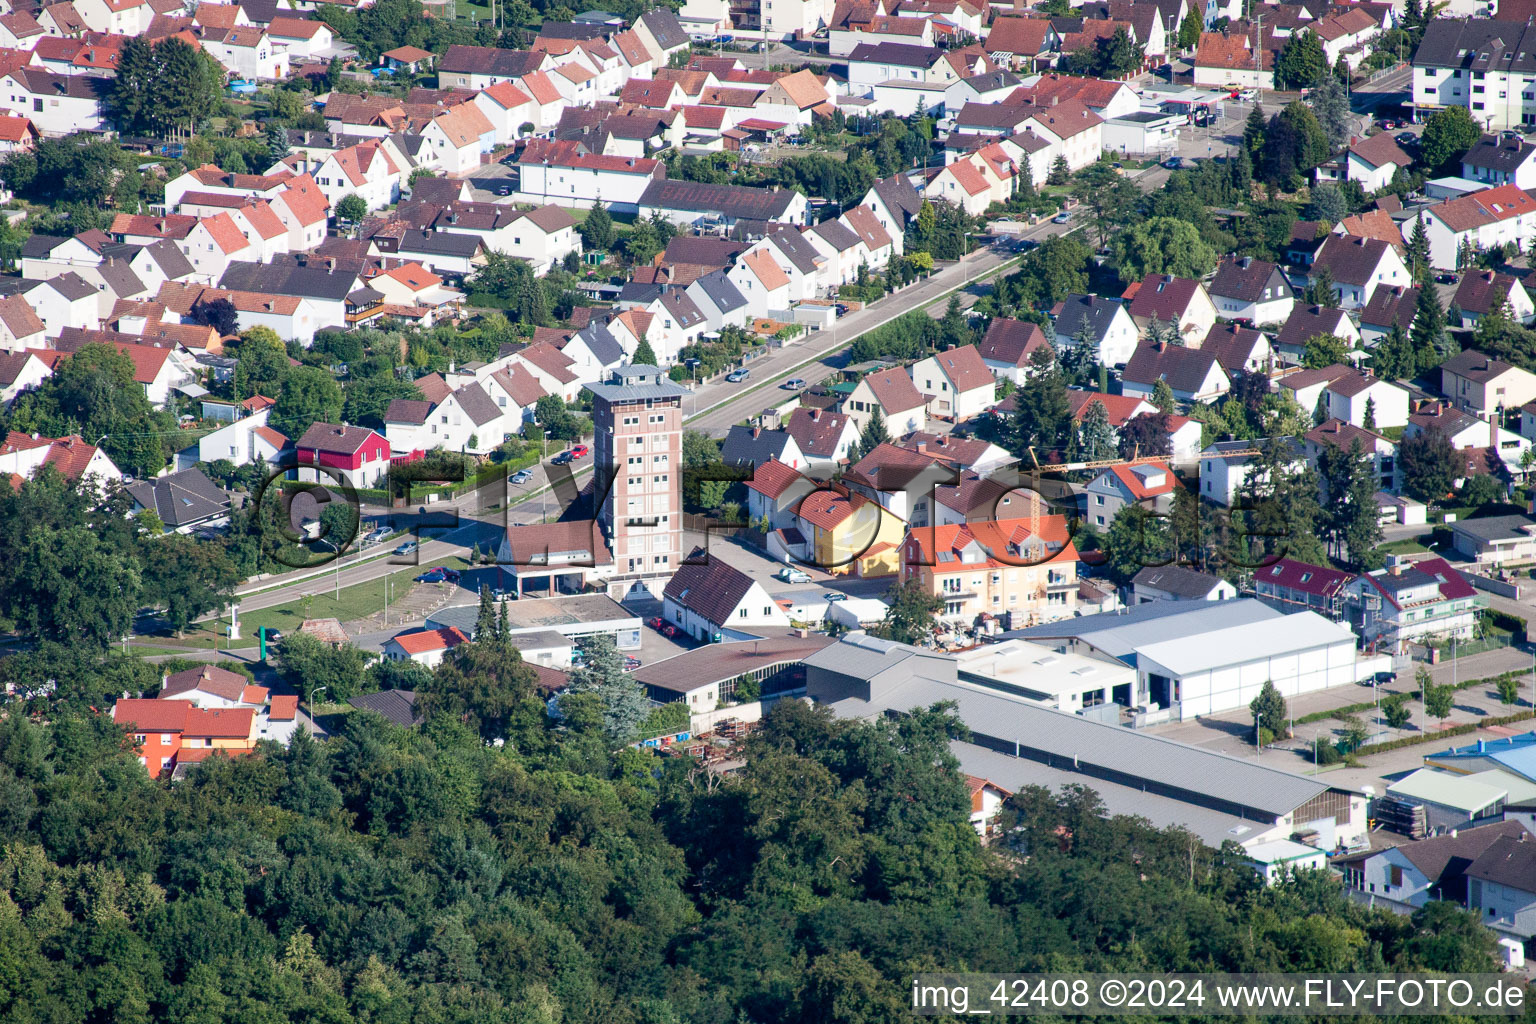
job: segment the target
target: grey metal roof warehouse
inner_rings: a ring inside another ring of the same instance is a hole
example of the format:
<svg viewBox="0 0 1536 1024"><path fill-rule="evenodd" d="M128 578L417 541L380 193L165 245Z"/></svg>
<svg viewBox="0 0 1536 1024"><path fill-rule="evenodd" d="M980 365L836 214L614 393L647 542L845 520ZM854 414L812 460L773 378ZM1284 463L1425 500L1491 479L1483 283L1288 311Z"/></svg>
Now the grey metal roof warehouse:
<svg viewBox="0 0 1536 1024"><path fill-rule="evenodd" d="M1236 817L1267 821L1289 813L1332 787L1313 779L1110 724L1098 723L1074 714L922 678L914 678L884 689L870 701L849 698L831 703L839 717L871 718L891 711L900 713L946 701L955 703L958 716L971 730L974 744L1077 775L1080 782L1091 786L1100 780L1189 803Z"/></svg>

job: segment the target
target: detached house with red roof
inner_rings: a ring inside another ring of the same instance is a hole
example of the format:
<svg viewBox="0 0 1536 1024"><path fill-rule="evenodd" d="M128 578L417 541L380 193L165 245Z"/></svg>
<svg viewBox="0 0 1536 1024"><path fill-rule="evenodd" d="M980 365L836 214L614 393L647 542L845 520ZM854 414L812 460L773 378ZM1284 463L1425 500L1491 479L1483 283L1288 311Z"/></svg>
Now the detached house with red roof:
<svg viewBox="0 0 1536 1024"><path fill-rule="evenodd" d="M1165 463L1144 462L1136 464L1117 465L1106 468L1085 486L1086 520L1101 531L1108 528L1122 507L1131 504L1139 505L1150 511L1166 514L1172 507L1173 495L1178 486L1177 479Z"/></svg>
<svg viewBox="0 0 1536 1024"><path fill-rule="evenodd" d="M942 419L958 423L984 414L996 401L997 381L974 344L946 350L918 361L909 369L916 388L927 397L929 413Z"/></svg>
<svg viewBox="0 0 1536 1024"><path fill-rule="evenodd" d="M449 651L470 639L458 627L416 630L399 634L386 640L382 647L383 657L393 661L412 661L432 669L441 664Z"/></svg>
<svg viewBox="0 0 1536 1024"><path fill-rule="evenodd" d="M842 403L843 412L852 420L857 430L861 432L875 412L879 412L891 436L903 436L909 432L926 430L927 424L927 398L915 385L905 369L897 367L869 374L859 381Z"/></svg>
<svg viewBox="0 0 1536 1024"><path fill-rule="evenodd" d="M50 465L68 480L94 481L99 487L122 480L123 474L99 448L87 443L78 434L57 438L11 431L0 444L0 474L9 478L14 486L18 479L29 479L44 465Z"/></svg>
<svg viewBox="0 0 1536 1024"><path fill-rule="evenodd" d="M1437 269L1456 269L1459 248L1467 244L1478 252L1499 244L1514 243L1524 247L1536 229L1536 200L1515 185L1506 184L1457 197L1419 211L1399 225L1405 238L1411 236L1415 222L1422 222L1430 245L1430 265Z"/></svg>
<svg viewBox="0 0 1536 1024"><path fill-rule="evenodd" d="M701 550L676 570L664 589L662 617L696 640L707 642L716 637L726 640L749 639L760 635L763 629L788 629L790 622L788 616L759 582L718 557L706 558Z"/></svg>
<svg viewBox="0 0 1536 1024"><path fill-rule="evenodd" d="M665 170L660 161L648 158L609 156L591 152L582 142L573 140L530 140L519 157L519 200L533 203L586 208L598 203L618 212L637 212L642 198L651 184L664 179Z"/></svg>
<svg viewBox="0 0 1536 1024"><path fill-rule="evenodd" d="M1405 643L1431 637L1471 637L1478 611L1487 603L1466 578L1442 558L1426 558L1410 564L1400 561L1392 567L1356 577L1344 586L1346 620L1366 644L1374 644L1384 649L1400 650Z"/></svg>
<svg viewBox="0 0 1536 1024"><path fill-rule="evenodd" d="M1283 612L1313 611L1335 621L1343 619L1346 585L1355 578L1354 574L1329 567L1318 566L1282 557L1274 563L1254 571L1253 579L1256 595L1262 601Z"/></svg>
<svg viewBox="0 0 1536 1024"><path fill-rule="evenodd" d="M390 205L398 200L407 169L390 156L387 147L378 141L351 146L314 160L301 154L289 157L282 163L273 168L274 172L285 168L300 174L309 174L325 196L328 206L334 207L346 195L355 194L364 200L370 212Z"/></svg>
<svg viewBox="0 0 1536 1024"><path fill-rule="evenodd" d="M1377 288L1383 286L1406 286L1412 283L1406 265L1395 247L1378 239L1330 234L1324 241L1312 265L1311 274L1315 280L1320 272L1325 270L1330 276L1341 306L1346 309L1360 309L1366 306Z"/></svg>
<svg viewBox="0 0 1536 1024"><path fill-rule="evenodd" d="M129 731L140 754L139 759L153 778L180 764L200 761L218 753L233 757L250 753L258 739L255 709L250 707L204 709L187 700L124 699L115 702L112 714L115 722Z"/></svg>

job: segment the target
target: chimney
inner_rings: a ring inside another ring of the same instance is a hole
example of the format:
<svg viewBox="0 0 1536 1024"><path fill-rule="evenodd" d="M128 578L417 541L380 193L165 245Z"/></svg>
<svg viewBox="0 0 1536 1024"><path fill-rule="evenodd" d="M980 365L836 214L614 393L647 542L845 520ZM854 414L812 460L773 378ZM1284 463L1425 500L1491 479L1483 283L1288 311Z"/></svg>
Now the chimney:
<svg viewBox="0 0 1536 1024"><path fill-rule="evenodd" d="M753 439L758 439L761 434L761 427L753 427L752 430L752 435Z"/></svg>

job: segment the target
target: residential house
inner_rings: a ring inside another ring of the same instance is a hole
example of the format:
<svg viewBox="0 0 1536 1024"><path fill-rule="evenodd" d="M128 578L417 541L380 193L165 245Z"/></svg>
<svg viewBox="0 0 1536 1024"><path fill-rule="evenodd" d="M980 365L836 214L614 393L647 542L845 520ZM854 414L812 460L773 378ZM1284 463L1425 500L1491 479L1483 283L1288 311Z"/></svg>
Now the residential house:
<svg viewBox="0 0 1536 1024"><path fill-rule="evenodd" d="M253 463L276 464L288 445L288 438L267 425L272 401L264 398L259 406L252 398L233 406L233 420L203 436L184 453L178 453L178 468L186 468L199 462L207 464L225 459L237 467Z"/></svg>
<svg viewBox="0 0 1536 1024"><path fill-rule="evenodd" d="M1325 271L1341 304L1346 309L1358 309L1365 306L1377 287L1382 285L1397 286L1410 284L1408 270L1396 248L1381 240L1330 234L1320 248L1310 271L1315 282Z"/></svg>
<svg viewBox="0 0 1536 1024"><path fill-rule="evenodd" d="M443 628L415 630L399 634L386 640L381 648L384 658L393 661L412 661L430 668L436 668L453 648L471 640L459 628L450 626Z"/></svg>
<svg viewBox="0 0 1536 1024"><path fill-rule="evenodd" d="M644 158L609 156L591 153L580 142L532 140L528 143L519 157L519 199L532 203L587 208L598 203L618 212L637 212L649 187L661 181L666 171L659 160Z"/></svg>
<svg viewBox="0 0 1536 1024"><path fill-rule="evenodd" d="M745 253L725 276L746 301L746 313L752 317L766 317L788 310L790 303L790 278L767 251L761 249Z"/></svg>
<svg viewBox="0 0 1536 1024"><path fill-rule="evenodd" d="M1466 328L1475 326L1483 317L1497 310L1502 310L1506 319L1527 324L1536 316L1536 307L1524 286L1513 276L1489 270L1469 271L1462 275L1451 304L1461 310L1459 326Z"/></svg>
<svg viewBox="0 0 1536 1024"><path fill-rule="evenodd" d="M1238 373L1266 373L1273 360L1273 351L1268 335L1252 328L1233 323L1213 327L1198 348L1213 355L1230 377Z"/></svg>
<svg viewBox="0 0 1536 1024"><path fill-rule="evenodd" d="M17 353L28 349L45 347L45 324L22 294L12 294L0 297L0 352Z"/></svg>
<svg viewBox="0 0 1536 1024"><path fill-rule="evenodd" d="M696 279L685 291L688 296L703 313L711 331L719 331L725 326L745 327L750 312L750 302L724 272L717 270Z"/></svg>
<svg viewBox="0 0 1536 1024"><path fill-rule="evenodd" d="M1406 173L1412 162L1411 158L1398 146L1390 132L1384 131L1349 144L1335 162L1318 168L1318 180L1323 181L1353 181L1359 183L1366 196L1388 187L1399 172Z"/></svg>
<svg viewBox="0 0 1536 1024"><path fill-rule="evenodd" d="M1272 563L1256 569L1253 575L1254 588L1259 599L1282 612L1313 611L1335 621L1343 619L1346 584L1355 578L1354 574L1329 567L1318 566L1283 557Z"/></svg>
<svg viewBox="0 0 1536 1024"><path fill-rule="evenodd" d="M198 762L217 752L232 757L251 752L258 739L255 707L202 709L190 701L123 698L115 702L112 714L115 722L130 729L141 762L153 777L182 764ZM84 0L83 4L101 0Z"/></svg>
<svg viewBox="0 0 1536 1024"><path fill-rule="evenodd" d="M717 557L711 558L701 550L681 564L663 590L663 618L691 637L702 642L718 639L746 639L756 635L753 630L788 629L790 619L758 581Z"/></svg>
<svg viewBox="0 0 1536 1024"><path fill-rule="evenodd" d="M1140 505L1152 511L1166 514L1171 508L1173 494L1178 485L1176 477L1166 464L1154 462L1142 462L1134 465L1127 464L1108 467L1095 476L1084 488L1087 521L1100 531L1107 530L1122 507L1132 504Z"/></svg>
<svg viewBox="0 0 1536 1024"><path fill-rule="evenodd" d="M805 225L808 221L808 209L804 195L800 192L776 187L770 189L673 180L660 176L645 188L639 203L639 214L645 217L660 215L681 227L732 228L740 221Z"/></svg>
<svg viewBox="0 0 1536 1024"><path fill-rule="evenodd" d="M316 422L295 443L300 479L325 484L336 481L337 475L355 488L371 488L380 486L389 469L391 451L389 441L377 432L362 427Z"/></svg>
<svg viewBox="0 0 1536 1024"><path fill-rule="evenodd" d="M1082 342L1091 343L1095 349L1095 361L1102 366L1118 368L1127 364L1137 349L1139 329L1125 304L1116 299L1095 295L1071 294L1052 311L1055 325L1054 348L1059 354Z"/></svg>
<svg viewBox="0 0 1536 1024"><path fill-rule="evenodd" d="M1348 314L1337 308L1297 304L1276 335L1274 347L1278 355L1290 364L1298 365L1303 362L1306 342L1315 337L1329 335L1343 339L1347 350L1354 350L1360 342L1360 334Z"/></svg>
<svg viewBox="0 0 1536 1024"><path fill-rule="evenodd" d="M913 364L910 371L914 385L927 398L929 413L941 419L962 423L986 412L996 401L996 380L975 345L966 345L938 352Z"/></svg>
<svg viewBox="0 0 1536 1024"><path fill-rule="evenodd" d="M1518 838L1529 833L1519 821L1505 820L1360 853L1334 862L1342 871L1345 885L1371 905L1387 907L1407 914L1434 900L1463 905L1468 904L1469 870L1500 838Z"/></svg>
<svg viewBox="0 0 1536 1024"><path fill-rule="evenodd" d="M1444 200L1439 204L1421 209L1399 225L1405 237L1410 235L1416 222L1423 223L1430 250L1429 264L1436 269L1456 269L1459 265L1458 254L1468 249L1475 252L1510 243L1522 245L1529 240L1536 225L1536 201L1516 185L1506 184Z"/></svg>
<svg viewBox="0 0 1536 1024"><path fill-rule="evenodd" d="M945 622L969 625L985 614L1002 620L1012 628L1073 615L1076 608L1079 558L1063 515L1043 516L913 528L901 546L901 582L918 584L926 592L944 601L944 609L937 617Z"/></svg>
<svg viewBox="0 0 1536 1024"><path fill-rule="evenodd" d="M1479 609L1487 604L1470 582L1442 558L1426 558L1412 564L1400 561L1386 569L1362 574L1345 585L1346 618L1365 644L1400 652L1406 643L1432 637L1471 637ZM1526 538L1535 544L1536 538Z"/></svg>
<svg viewBox="0 0 1536 1024"><path fill-rule="evenodd" d="M1098 162L1103 153L1103 119L1079 99L1066 99L1046 108L1030 108L1029 116L1022 125L1022 131L1036 135L1051 143L1055 152L1049 156L1052 163L1058 154L1065 160L1070 170L1075 171Z"/></svg>
<svg viewBox="0 0 1536 1024"><path fill-rule="evenodd" d="M1510 184L1524 190L1536 187L1536 147L1519 136L1507 137L1503 135L1485 134L1461 157L1462 177L1482 183L1487 186Z"/></svg>
<svg viewBox="0 0 1536 1024"><path fill-rule="evenodd" d="M1334 418L1365 429L1380 430L1407 426L1409 414L1409 392L1394 383L1375 377L1369 370L1359 370L1349 367L1336 367L1341 371L1323 384L1321 392L1321 404L1303 405L1303 409L1322 408L1328 418ZM1291 376L1299 377L1307 372L1303 371Z"/></svg>
<svg viewBox="0 0 1536 1024"><path fill-rule="evenodd" d="M759 468L771 461L798 471L808 468L793 435L785 430L771 430L738 424L730 428L721 448L721 461L725 466Z"/></svg>
<svg viewBox="0 0 1536 1024"><path fill-rule="evenodd" d="M329 55L334 43L334 36L329 25L322 21L284 16L277 16L267 25L268 37L275 48L285 48L290 62L293 58L322 59Z"/></svg>
<svg viewBox="0 0 1536 1024"><path fill-rule="evenodd" d="M1212 602L1238 598L1238 592L1231 583L1218 576L1171 564L1162 566L1148 566L1138 571L1132 579L1133 605L1165 601L1193 601Z"/></svg>
<svg viewBox="0 0 1536 1024"><path fill-rule="evenodd" d="M548 53L462 45L450 45L447 51L438 61L439 88L474 90L486 89L503 82L515 81L536 72L554 69L555 60Z"/></svg>
<svg viewBox="0 0 1536 1024"><path fill-rule="evenodd" d="M926 429L928 399L917 387L905 369L899 367L866 374L842 402L842 409L858 431L862 431L877 410L880 414L890 434L897 436Z"/></svg>
<svg viewBox="0 0 1536 1024"><path fill-rule="evenodd" d="M1302 444L1294 438L1279 437L1267 439L1219 441L1203 448L1200 453L1200 498L1225 507L1231 507L1253 470L1255 456L1269 445L1280 445L1289 456L1288 464L1299 467L1305 461L1305 450Z"/></svg>
<svg viewBox="0 0 1536 1024"><path fill-rule="evenodd" d="M994 20L986 35L984 45L989 56L1000 65L1016 71L1033 71L1038 63L1059 49L1060 38L1050 19L1041 17L999 17Z"/></svg>
<svg viewBox="0 0 1536 1024"><path fill-rule="evenodd" d="M1229 89L1253 89L1272 90L1274 86L1274 68L1273 55L1267 54L1263 43L1255 44L1256 32L1239 29L1231 34L1202 32L1194 59L1193 84L1197 87Z"/></svg>
<svg viewBox="0 0 1536 1024"><path fill-rule="evenodd" d="M784 428L794 439L807 464L807 470L814 476L829 478L840 463L847 459L851 450L859 438L859 430L848 416L820 409L800 407L791 414Z"/></svg>
<svg viewBox="0 0 1536 1024"><path fill-rule="evenodd" d="M1448 397L1455 407L1480 418L1496 412L1520 407L1536 398L1536 374L1471 349L1466 349L1441 364L1441 393Z"/></svg>
<svg viewBox="0 0 1536 1024"><path fill-rule="evenodd" d="M1450 17L1426 32L1413 57L1412 104L1424 116L1440 108L1460 107L1488 131L1522 128L1536 112L1536 105L1526 97L1536 82L1536 65L1528 58L1533 48L1524 19L1512 21L1465 16L1470 12L1463 9L1458 17Z"/></svg>
<svg viewBox="0 0 1536 1024"><path fill-rule="evenodd" d="M1528 834L1500 836L1464 870L1467 880L1467 908L1492 930L1525 942L1536 936L1536 841Z"/></svg>
<svg viewBox="0 0 1536 1024"><path fill-rule="evenodd" d="M230 495L218 487L198 469L189 468L163 476L128 483L126 489L133 501L133 512L149 511L155 513L166 529L181 533L190 533L194 528L217 525L228 520L231 505Z"/></svg>
<svg viewBox="0 0 1536 1024"><path fill-rule="evenodd" d="M1453 448L1467 457L1467 467L1475 472L1495 470L1502 464L1502 471L1513 477L1524 475L1520 463L1524 452L1532 446L1532 440L1496 424L1491 414L1480 416L1452 407L1448 402L1432 400L1416 401L1403 437L1414 437L1427 432L1438 432L1449 440ZM1474 457L1492 455L1494 462Z"/></svg>
<svg viewBox="0 0 1536 1024"><path fill-rule="evenodd" d="M14 112L24 114L44 137L58 137L86 131L96 131L106 126L101 102L111 78L94 75L61 75L33 67L21 67L0 76L0 99Z"/></svg>
<svg viewBox="0 0 1536 1024"><path fill-rule="evenodd" d="M1244 256L1223 259L1218 266L1208 292L1219 318L1244 322L1247 326L1283 323L1295 304L1295 295L1285 275L1276 264Z"/></svg>
<svg viewBox="0 0 1536 1024"><path fill-rule="evenodd" d="M12 431L0 443L0 474L29 479L43 465L50 465L66 479L92 483L101 489L121 480L123 475L103 451L76 435L55 438Z"/></svg>
<svg viewBox="0 0 1536 1024"><path fill-rule="evenodd" d="M1159 379L1167 382L1176 400L1187 403L1210 401L1226 393L1231 387L1230 377L1212 353L1176 345L1149 343L1137 347L1122 373L1122 394L1148 399L1153 395Z"/></svg>
<svg viewBox="0 0 1536 1024"><path fill-rule="evenodd" d="M36 389L52 372L51 368L34 354L26 351L0 353L0 406L8 408L21 393Z"/></svg>
<svg viewBox="0 0 1536 1024"><path fill-rule="evenodd" d="M421 134L436 150L436 161L449 175L461 175L481 165L485 157L496 146L497 136L495 125L475 102L459 104L437 115L422 129Z"/></svg>
<svg viewBox="0 0 1536 1024"><path fill-rule="evenodd" d="M1010 380L1016 385L1023 385L1031 370L1034 353L1041 349L1051 350L1050 342L1037 324L1005 317L993 317L978 348L984 364L997 378Z"/></svg>
<svg viewBox="0 0 1536 1024"><path fill-rule="evenodd" d="M1197 339L1203 339L1215 323L1217 312L1209 294L1200 281L1163 274L1149 274L1137 285L1128 310L1142 333L1148 332L1153 321L1175 325L1179 335L1191 344Z"/></svg>
<svg viewBox="0 0 1536 1024"><path fill-rule="evenodd" d="M838 485L832 484L804 495L795 508L795 525L805 547L798 554L801 560L834 575L854 574L862 578L875 578L894 575L899 569L898 551L906 524L878 503Z"/></svg>
<svg viewBox="0 0 1536 1024"><path fill-rule="evenodd" d="M1416 314L1420 291L1415 286L1380 286L1373 292L1371 298L1360 313L1359 330L1362 341L1367 347L1373 347L1391 334L1394 327L1399 328L1407 338Z"/></svg>
<svg viewBox="0 0 1536 1024"><path fill-rule="evenodd" d="M1329 418L1302 436L1309 462L1316 466L1323 452L1331 447L1350 452L1358 441L1362 453L1371 460L1373 473L1382 492L1389 495L1394 494L1400 489L1400 469L1397 457L1397 444L1392 440L1372 430L1335 418Z"/></svg>

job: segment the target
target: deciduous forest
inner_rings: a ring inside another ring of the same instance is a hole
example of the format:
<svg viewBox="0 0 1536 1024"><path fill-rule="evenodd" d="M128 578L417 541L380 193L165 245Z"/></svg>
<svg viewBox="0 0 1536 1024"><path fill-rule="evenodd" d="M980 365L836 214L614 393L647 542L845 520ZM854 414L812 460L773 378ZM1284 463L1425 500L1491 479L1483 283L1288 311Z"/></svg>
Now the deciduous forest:
<svg viewBox="0 0 1536 1024"><path fill-rule="evenodd" d="M427 722L409 731L370 713L350 714L326 742L305 738L234 761L209 760L176 784L147 778L126 735L92 702L125 685L119 665L16 662L62 680L53 694L14 704L0 725L0 1019L11 1022L401 1022L683 1023L905 1021L910 972L940 968L991 971L1134 969L1258 971L1491 970L1491 936L1459 908L1437 904L1409 919L1347 903L1329 878L1309 874L1266 890L1233 850L1208 850L1189 835L1103 815L1091 791L1022 791L1004 811L1006 841L985 848L966 822L970 802L947 741L964 731L945 708L919 709L899 721L853 724L798 701L781 703L747 745L745 770L717 778L683 760L612 747L598 693L567 698L551 720L515 652L466 643L422 686Z"/></svg>

